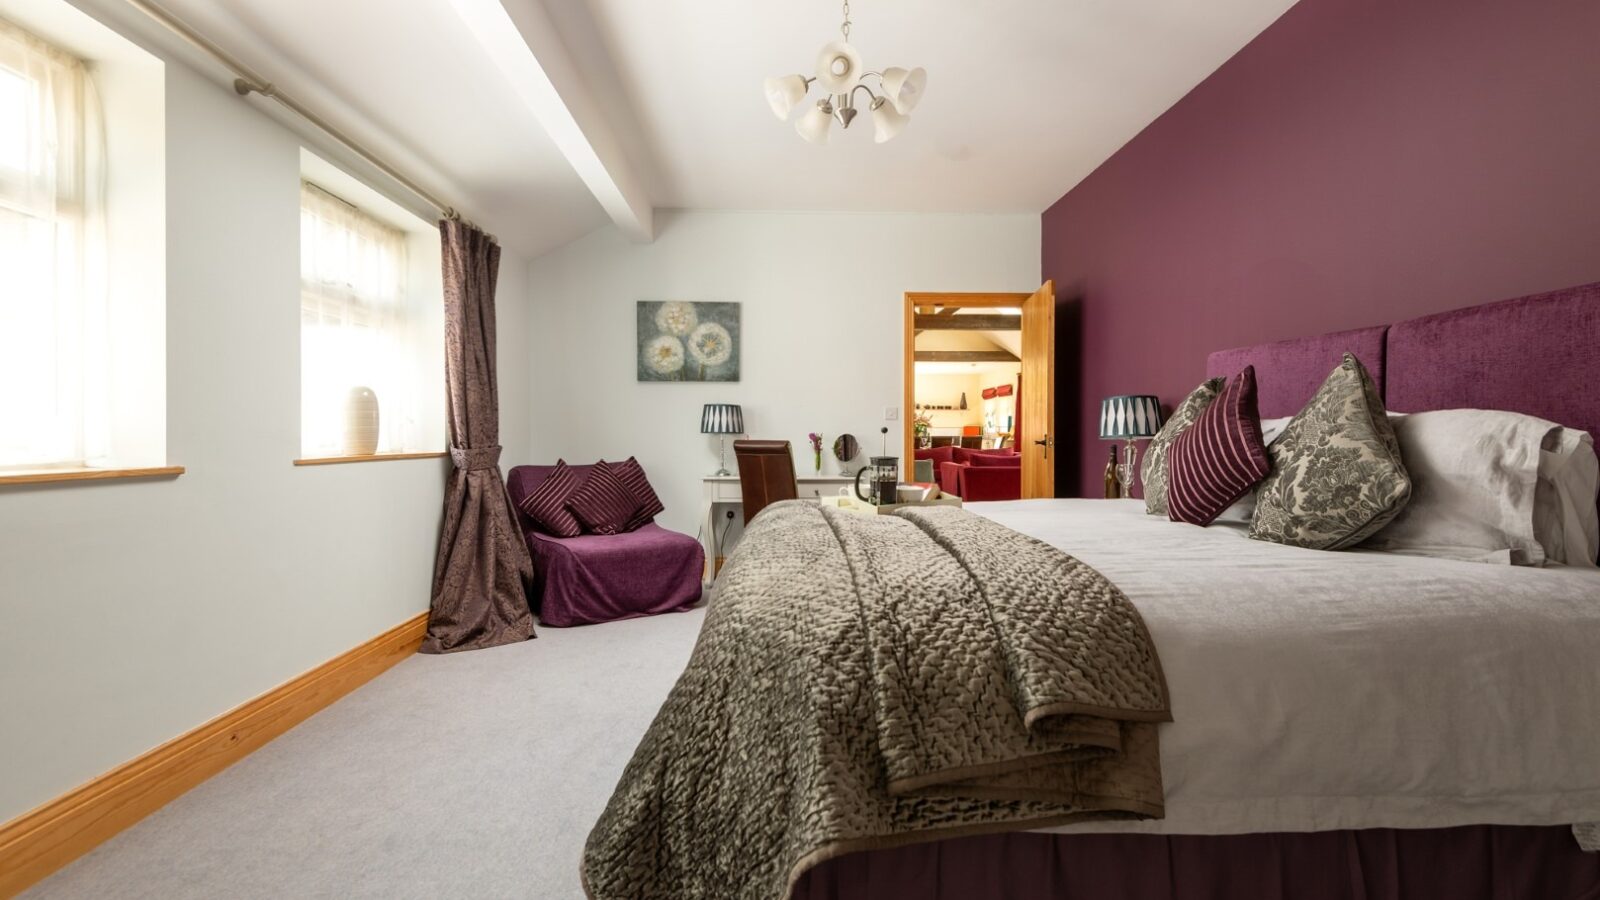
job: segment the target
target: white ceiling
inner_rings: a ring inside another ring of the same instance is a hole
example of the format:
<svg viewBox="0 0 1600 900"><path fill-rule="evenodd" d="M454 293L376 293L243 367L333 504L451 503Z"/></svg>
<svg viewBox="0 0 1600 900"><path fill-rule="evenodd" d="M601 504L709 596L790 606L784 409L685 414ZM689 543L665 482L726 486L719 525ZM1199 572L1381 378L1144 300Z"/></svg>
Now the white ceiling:
<svg viewBox="0 0 1600 900"><path fill-rule="evenodd" d="M889 144L875 145L865 111L847 133L835 125L829 146L812 146L771 115L760 86L767 75L810 73L818 47L838 36L839 7L831 2L780 3L737 0L499 0L522 22L541 9L569 59L549 64L549 43L527 42L563 102L589 108L572 110L580 131L594 132L594 115L604 117L602 144L616 144L621 154L581 146L585 136L553 122L509 72L504 41L493 47L465 19L480 0L157 0L176 14L526 255L537 255L619 217L595 199L594 163L627 170L616 180L638 185L654 208L1040 212L1285 11L1293 0L1051 0L855 0L852 38L870 70L895 65L927 67L929 87L908 128ZM121 0L72 0L87 7ZM577 90L561 70L576 69Z"/></svg>
<svg viewBox="0 0 1600 900"><path fill-rule="evenodd" d="M495 233L505 245L532 256L566 242L607 222L604 212L536 120L527 115L512 88L484 56L469 30L445 0L157 0L160 4L443 199ZM273 103L254 96L245 102L269 108ZM208 74L220 74L220 67L204 66Z"/></svg>
<svg viewBox="0 0 1600 900"><path fill-rule="evenodd" d="M929 71L927 90L906 131L886 145L873 144L870 118L864 111L846 133L835 124L828 146L811 146L771 114L761 91L764 76L812 73L818 48L839 36L840 8L837 2L754 2L750 0L544 0L553 11L588 7L641 125L644 143L660 167L656 204L663 207L1041 212L1290 7L1293 0L857 0L852 5L852 39L868 69L921 65Z"/></svg>
<svg viewBox="0 0 1600 900"><path fill-rule="evenodd" d="M914 369L917 374L940 375L976 375L986 378L1004 379L1009 376L1015 376L1020 370L1020 363L990 363L930 362L914 362Z"/></svg>

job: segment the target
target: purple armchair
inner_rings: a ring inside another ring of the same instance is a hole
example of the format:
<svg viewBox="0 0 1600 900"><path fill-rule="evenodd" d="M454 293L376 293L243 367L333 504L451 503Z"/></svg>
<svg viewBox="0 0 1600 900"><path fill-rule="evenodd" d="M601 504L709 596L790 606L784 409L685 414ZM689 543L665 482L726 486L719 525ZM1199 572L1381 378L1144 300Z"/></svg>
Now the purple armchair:
<svg viewBox="0 0 1600 900"><path fill-rule="evenodd" d="M615 535L583 535L571 538L555 538L538 530L520 510L521 502L553 472L554 466L516 466L510 470L506 485L535 566L533 606L543 624L555 627L588 624L689 609L700 599L704 552L698 540L663 528L651 522L632 532ZM586 476L589 466L571 466L578 475Z"/></svg>
<svg viewBox="0 0 1600 900"><path fill-rule="evenodd" d="M943 492L961 497L968 502L1021 499L1021 456L1009 449L982 451L956 447L952 460L938 464L938 479Z"/></svg>

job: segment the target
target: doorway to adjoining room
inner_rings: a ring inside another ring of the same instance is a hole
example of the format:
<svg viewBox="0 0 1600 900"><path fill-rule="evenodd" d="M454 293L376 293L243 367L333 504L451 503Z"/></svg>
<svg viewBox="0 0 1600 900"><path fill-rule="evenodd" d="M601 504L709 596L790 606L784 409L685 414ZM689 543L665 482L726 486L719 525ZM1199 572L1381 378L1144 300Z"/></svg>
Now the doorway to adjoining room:
<svg viewBox="0 0 1600 900"><path fill-rule="evenodd" d="M947 492L954 492L960 477L939 471L946 462L968 463L970 455L985 455L984 463L1012 463L1019 469L997 494L982 499L1011 499L1054 496L1053 426L1054 310L1053 286L1048 282L1034 293L906 293L905 298L905 437L907 480L916 478L916 461L924 462L922 477L930 477Z"/></svg>

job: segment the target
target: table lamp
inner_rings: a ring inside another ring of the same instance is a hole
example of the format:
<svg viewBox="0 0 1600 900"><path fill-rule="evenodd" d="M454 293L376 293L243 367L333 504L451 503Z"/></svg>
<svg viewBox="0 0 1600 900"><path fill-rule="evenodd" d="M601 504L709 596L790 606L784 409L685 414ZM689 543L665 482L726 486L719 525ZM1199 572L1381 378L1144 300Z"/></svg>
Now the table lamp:
<svg viewBox="0 0 1600 900"><path fill-rule="evenodd" d="M713 475L719 477L728 476L732 474L725 466L726 435L744 434L744 427L741 407L736 404L705 404L703 409L700 433L718 435L720 445L719 468Z"/></svg>
<svg viewBox="0 0 1600 900"><path fill-rule="evenodd" d="M1159 399L1152 395L1120 395L1103 399L1100 423L1100 439L1105 440L1124 440L1125 444L1122 462L1117 467L1121 485L1121 497L1129 498L1138 473L1138 450L1135 440L1153 438L1162 424Z"/></svg>

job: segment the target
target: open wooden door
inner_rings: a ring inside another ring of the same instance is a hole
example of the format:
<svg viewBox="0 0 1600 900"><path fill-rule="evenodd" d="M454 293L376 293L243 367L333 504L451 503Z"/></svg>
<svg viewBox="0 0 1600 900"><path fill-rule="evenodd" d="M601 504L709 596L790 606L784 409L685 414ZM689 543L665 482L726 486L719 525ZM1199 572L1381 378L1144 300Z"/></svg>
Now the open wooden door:
<svg viewBox="0 0 1600 900"><path fill-rule="evenodd" d="M1022 456L1022 498L1055 498L1055 407L1053 398L1055 351L1055 303L1053 282L1047 281L1022 304L1021 345L1021 432L1016 444Z"/></svg>

